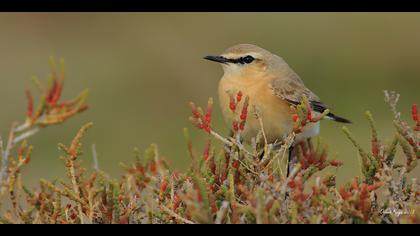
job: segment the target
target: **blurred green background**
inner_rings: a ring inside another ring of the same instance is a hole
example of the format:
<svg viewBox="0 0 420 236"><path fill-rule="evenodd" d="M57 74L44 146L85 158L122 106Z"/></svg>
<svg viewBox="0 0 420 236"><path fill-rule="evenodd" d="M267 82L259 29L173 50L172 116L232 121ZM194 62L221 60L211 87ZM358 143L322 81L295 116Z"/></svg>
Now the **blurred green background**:
<svg viewBox="0 0 420 236"><path fill-rule="evenodd" d="M90 88L89 110L62 125L45 129L29 141L35 145L32 162L24 171L26 184L34 185L40 177L51 179L64 176L64 170L57 147L58 142L69 143L81 125L88 121L94 121L94 126L84 140L83 164L88 168L92 166L91 144L96 144L100 167L117 178L122 172L118 162L131 163L133 147L143 150L151 143L157 143L163 156L178 169L184 170L189 164L182 128L189 127L197 152L200 153L206 136L189 123L189 100L204 106L209 96L217 98L217 85L222 73L220 66L202 59L204 55L221 53L224 49L238 43L253 43L282 56L302 78L308 86L333 108L334 112L355 121L350 128L364 147L369 148L370 130L363 113L368 109L374 114L381 137L391 138L393 133L392 116L383 100L383 89L396 90L402 94L399 106L404 118L408 120L411 103L420 101L420 14L416 13L41 13L0 13L0 108L0 134L5 138L11 123L16 120L23 121L26 103L24 89L32 86L30 79L33 74L45 80L49 71L48 59L51 55L65 58L67 70L64 98L71 98L84 88ZM340 124L324 121L321 130L322 139L330 146L330 155L344 161L345 165L339 172L339 182L360 174L357 151L343 135ZM227 134L218 106L214 114L214 126L220 133Z"/></svg>

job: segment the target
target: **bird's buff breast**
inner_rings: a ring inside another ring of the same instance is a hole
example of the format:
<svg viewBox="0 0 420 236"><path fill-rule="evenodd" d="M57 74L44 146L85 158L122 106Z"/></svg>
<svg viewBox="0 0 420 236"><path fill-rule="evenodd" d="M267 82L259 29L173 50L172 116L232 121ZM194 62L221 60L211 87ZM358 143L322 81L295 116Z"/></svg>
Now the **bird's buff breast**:
<svg viewBox="0 0 420 236"><path fill-rule="evenodd" d="M249 95L249 100L248 117L243 131L242 132L242 136L246 142L250 142L252 138L256 136L261 129L260 123L254 114L255 114L255 107L257 108L262 119L265 133L268 141L270 143L281 140L291 131L293 126L290 108L288 104L273 94L268 84L268 80L262 79L256 81L251 78L241 78L240 81L230 78L223 77L219 84L219 99L222 112L226 121L229 125L233 122L234 115L229 106L230 100L229 91L236 93L240 90L242 92L244 97ZM238 109L242 109L242 101L237 108Z"/></svg>

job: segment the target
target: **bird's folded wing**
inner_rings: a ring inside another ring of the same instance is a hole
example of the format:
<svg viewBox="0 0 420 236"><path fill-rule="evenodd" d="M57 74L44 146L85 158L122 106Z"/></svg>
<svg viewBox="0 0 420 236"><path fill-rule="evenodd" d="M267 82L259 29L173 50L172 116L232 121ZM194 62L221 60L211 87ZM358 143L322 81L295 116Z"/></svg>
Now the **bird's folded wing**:
<svg viewBox="0 0 420 236"><path fill-rule="evenodd" d="M296 105L300 104L303 95L307 97L311 105L313 110L320 113L324 112L327 108L325 104L320 101L319 97L307 88L302 81L295 73L291 73L288 78L284 78L273 79L271 83L270 82L270 87L274 95L286 101L292 105Z"/></svg>

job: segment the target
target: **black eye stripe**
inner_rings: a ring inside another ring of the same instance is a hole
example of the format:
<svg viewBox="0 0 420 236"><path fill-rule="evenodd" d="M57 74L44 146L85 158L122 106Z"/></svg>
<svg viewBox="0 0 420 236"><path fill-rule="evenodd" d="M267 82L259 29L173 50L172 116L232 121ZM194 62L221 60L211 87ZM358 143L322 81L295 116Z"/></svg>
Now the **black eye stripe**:
<svg viewBox="0 0 420 236"><path fill-rule="evenodd" d="M228 60L232 63L239 64L247 64L252 63L255 59L255 58L249 55L247 55L247 56L234 59L230 59Z"/></svg>

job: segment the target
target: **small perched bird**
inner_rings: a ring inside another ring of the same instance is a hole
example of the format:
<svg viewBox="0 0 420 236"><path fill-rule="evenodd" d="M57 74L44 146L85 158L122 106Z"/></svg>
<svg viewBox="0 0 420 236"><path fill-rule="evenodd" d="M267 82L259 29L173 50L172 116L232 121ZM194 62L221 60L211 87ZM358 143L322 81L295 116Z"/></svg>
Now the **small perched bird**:
<svg viewBox="0 0 420 236"><path fill-rule="evenodd" d="M276 141L280 141L293 130L293 124L291 107L299 104L303 94L307 97L314 111L321 114L327 107L315 94L306 87L300 78L282 58L264 49L254 45L248 44L240 44L229 48L220 55L214 56L206 56L205 59L221 63L224 71L224 74L219 83L219 87L218 91L221 108L226 121L230 124L233 118L233 114L229 108L229 103L230 97L228 92L235 92L240 91L245 95L249 96L249 107L252 109L256 107L262 119L266 136L268 142L272 143ZM255 137L261 128L259 122L255 116L249 116L245 127L242 133L243 140L249 143L254 136ZM309 123L296 137L295 143L317 135L320 129L319 123ZM347 123L351 123L347 119L328 113L327 118L338 122ZM249 110L251 113L256 111Z"/></svg>

